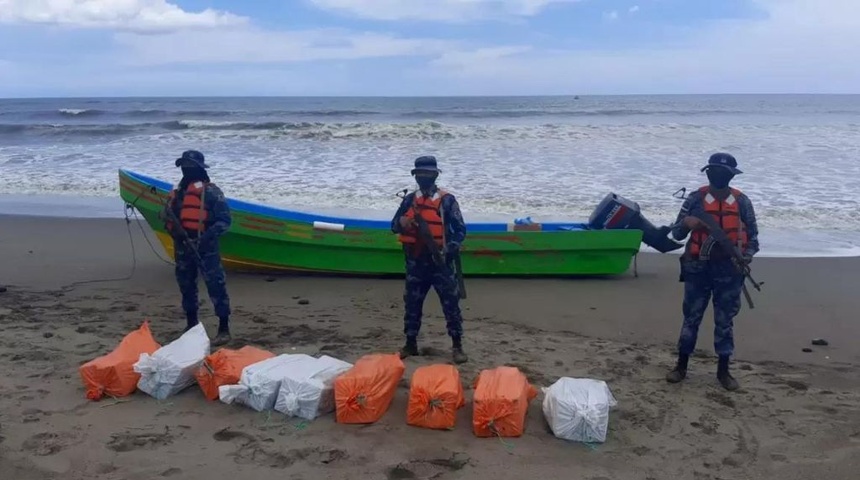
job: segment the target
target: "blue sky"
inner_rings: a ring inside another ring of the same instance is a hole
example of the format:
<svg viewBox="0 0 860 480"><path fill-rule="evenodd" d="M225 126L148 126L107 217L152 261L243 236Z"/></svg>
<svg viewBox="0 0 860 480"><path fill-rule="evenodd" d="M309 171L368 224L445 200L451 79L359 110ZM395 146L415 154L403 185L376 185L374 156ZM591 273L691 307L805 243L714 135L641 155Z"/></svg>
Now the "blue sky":
<svg viewBox="0 0 860 480"><path fill-rule="evenodd" d="M860 39L860 0L246 0L0 0L0 97L167 95L506 95L666 93L860 93L860 63L855 60Z"/></svg>

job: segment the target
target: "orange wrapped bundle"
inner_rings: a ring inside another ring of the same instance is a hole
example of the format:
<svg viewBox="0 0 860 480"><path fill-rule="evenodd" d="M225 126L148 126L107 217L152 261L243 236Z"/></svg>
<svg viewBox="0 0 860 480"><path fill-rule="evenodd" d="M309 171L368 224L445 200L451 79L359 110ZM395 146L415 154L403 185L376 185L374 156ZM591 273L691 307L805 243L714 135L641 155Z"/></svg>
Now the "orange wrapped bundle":
<svg viewBox="0 0 860 480"><path fill-rule="evenodd" d="M491 370L483 370L478 377L474 396L473 427L474 434L479 437L489 437L493 436L508 437L519 437L524 431L525 419L530 401L538 395L536 389L530 385L524 374L514 367L499 367Z"/></svg>
<svg viewBox="0 0 860 480"><path fill-rule="evenodd" d="M275 357L273 353L258 348L246 346L238 350L222 349L206 357L200 369L196 372L195 377L205 397L210 400L217 400L219 396L219 386L238 384L244 367Z"/></svg>
<svg viewBox="0 0 860 480"><path fill-rule="evenodd" d="M405 367L398 354L371 354L360 358L351 369L337 378L334 382L336 410L336 419L337 423L354 424L364 424L373 423L379 420L387 410L396 392L397 386L405 371Z"/></svg>
<svg viewBox="0 0 860 480"><path fill-rule="evenodd" d="M161 347L154 339L149 328L149 322L145 321L140 328L126 335L120 343L111 353L94 359L80 366L79 372L86 389L86 398L93 400L99 400L105 395L116 397L128 396L135 391L140 375L133 370L133 365L138 361L141 354L152 354Z"/></svg>
<svg viewBox="0 0 860 480"><path fill-rule="evenodd" d="M407 424L414 426L432 429L451 429L455 426L457 410L465 405L463 390L458 370L452 365L441 365L421 366L414 373L412 378L407 413Z"/></svg>

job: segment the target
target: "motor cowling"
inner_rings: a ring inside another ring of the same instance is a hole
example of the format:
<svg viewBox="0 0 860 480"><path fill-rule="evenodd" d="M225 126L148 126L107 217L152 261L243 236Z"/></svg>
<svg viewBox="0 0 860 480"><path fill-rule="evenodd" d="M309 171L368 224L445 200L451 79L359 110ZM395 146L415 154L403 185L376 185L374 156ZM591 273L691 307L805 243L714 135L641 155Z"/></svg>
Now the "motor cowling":
<svg viewBox="0 0 860 480"><path fill-rule="evenodd" d="M598 205L589 218L588 226L593 229L636 229L644 231L642 242L660 252L665 253L681 248L685 246L668 237L671 226L656 227L642 215L640 207L637 203L613 193L609 193Z"/></svg>

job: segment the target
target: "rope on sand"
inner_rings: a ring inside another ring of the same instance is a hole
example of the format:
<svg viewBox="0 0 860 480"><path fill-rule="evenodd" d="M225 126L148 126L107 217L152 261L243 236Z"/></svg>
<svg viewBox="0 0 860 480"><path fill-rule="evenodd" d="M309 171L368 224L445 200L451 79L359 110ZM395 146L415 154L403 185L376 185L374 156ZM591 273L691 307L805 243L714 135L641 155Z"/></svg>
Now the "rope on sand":
<svg viewBox="0 0 860 480"><path fill-rule="evenodd" d="M131 279L136 272L137 263L136 254L136 249L131 228L131 217L132 215L139 228L144 239L155 256L161 261L169 265L174 265L174 262L164 258L155 248L143 227L141 220L138 216L135 204L137 199L131 203L126 203L124 211L124 220L126 224L131 253L132 264L130 273L125 276L116 278L98 279L75 282L69 284L61 288L62 291L69 291L79 286L98 283L105 283L127 281Z"/></svg>

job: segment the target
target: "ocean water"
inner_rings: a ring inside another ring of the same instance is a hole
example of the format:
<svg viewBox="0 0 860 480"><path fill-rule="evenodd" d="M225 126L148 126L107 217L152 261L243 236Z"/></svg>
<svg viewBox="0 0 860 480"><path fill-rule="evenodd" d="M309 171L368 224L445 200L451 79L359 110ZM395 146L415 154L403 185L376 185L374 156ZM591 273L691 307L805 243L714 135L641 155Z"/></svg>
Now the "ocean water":
<svg viewBox="0 0 860 480"><path fill-rule="evenodd" d="M117 168L126 168L170 181L179 180L173 161L184 149L201 149L212 165L211 176L231 197L309 211L339 212L383 218L391 215L397 204L396 192L413 186L409 171L416 155L436 154L443 172L439 183L457 195L468 219L510 220L530 215L535 220L585 220L603 196L612 191L639 203L646 217L656 224L672 222L681 204L671 194L684 186L690 191L707 181L699 170L712 152L725 151L735 154L744 173L733 182L753 199L758 217L764 255L860 255L860 203L855 182L860 175L860 96L794 95L719 95L703 96L462 97L458 98L161 98L0 100L0 212L92 216L102 216L123 210L118 195Z"/></svg>

